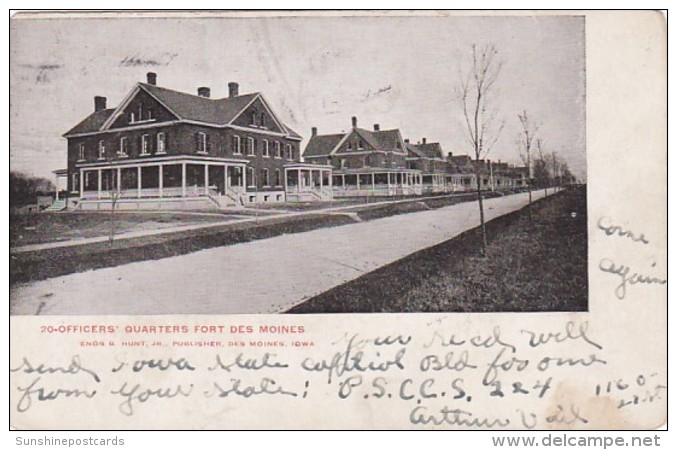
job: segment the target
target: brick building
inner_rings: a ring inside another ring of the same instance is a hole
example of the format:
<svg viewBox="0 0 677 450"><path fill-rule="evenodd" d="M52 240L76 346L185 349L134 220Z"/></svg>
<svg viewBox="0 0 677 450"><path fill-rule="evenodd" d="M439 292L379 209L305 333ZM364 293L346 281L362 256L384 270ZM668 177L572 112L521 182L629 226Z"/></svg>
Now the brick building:
<svg viewBox="0 0 677 450"><path fill-rule="evenodd" d="M147 73L146 83L138 83L115 108L107 108L105 97L94 97L95 111L63 135L68 141L67 185L72 205L82 209L97 209L116 198L120 208L148 209L199 208L226 207L250 203L286 201L287 177L299 170L301 136L280 121L261 93L240 94L238 83L228 83L228 98L211 99L210 88L199 87L195 96L158 86L156 73Z"/></svg>
<svg viewBox="0 0 677 450"><path fill-rule="evenodd" d="M409 139L405 139L405 144L407 151L407 162L409 168L422 171L422 189L423 193L434 193L452 191L452 186L451 181L448 177L448 164L446 160L440 143L437 142L429 143L425 137L418 144L410 144Z"/></svg>
<svg viewBox="0 0 677 450"><path fill-rule="evenodd" d="M386 196L420 194L422 190L422 170L408 168L405 144L398 129L382 130L378 124L374 125L373 131L357 127L357 117L352 117L352 126L349 131L333 134L319 135L316 128L312 129L311 137L303 153L304 161L312 165L321 165L332 168L332 181L333 193L334 197L359 196Z"/></svg>

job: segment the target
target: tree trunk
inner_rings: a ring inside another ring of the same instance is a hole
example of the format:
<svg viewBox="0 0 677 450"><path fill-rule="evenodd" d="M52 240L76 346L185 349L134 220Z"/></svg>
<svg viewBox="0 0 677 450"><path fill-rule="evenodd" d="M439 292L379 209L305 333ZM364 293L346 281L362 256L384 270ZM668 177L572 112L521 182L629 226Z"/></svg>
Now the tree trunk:
<svg viewBox="0 0 677 450"><path fill-rule="evenodd" d="M115 193L111 198L111 207L110 226L109 241L109 245L112 245L114 241L116 229L115 211L117 199L115 197Z"/></svg>
<svg viewBox="0 0 677 450"><path fill-rule="evenodd" d="M486 257L487 249L487 239L485 221L483 205L483 201L481 189L481 182L479 174L476 174L476 181L478 200L480 215L481 241L481 255Z"/></svg>

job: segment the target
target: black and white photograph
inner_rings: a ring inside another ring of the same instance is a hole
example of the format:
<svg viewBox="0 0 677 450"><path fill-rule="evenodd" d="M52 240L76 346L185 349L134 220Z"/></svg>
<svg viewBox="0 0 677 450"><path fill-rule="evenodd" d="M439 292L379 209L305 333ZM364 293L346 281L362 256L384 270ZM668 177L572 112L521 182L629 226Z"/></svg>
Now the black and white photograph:
<svg viewBox="0 0 677 450"><path fill-rule="evenodd" d="M165 14L60 17L54 13L11 21L10 111L10 313L16 315L309 314L340 313L555 312L588 310L585 17L574 12L560 15L314 15L212 16Z"/></svg>
<svg viewBox="0 0 677 450"><path fill-rule="evenodd" d="M103 445L139 446L140 430L473 430L464 445L455 432L442 444L461 448L620 447L659 446L659 429L667 429L667 18L658 11L239 10L229 11L23 11L9 19L9 225L9 411L11 429L46 432L16 434L17 445L82 445L90 437ZM173 433L172 447L198 446L205 435ZM56 431L81 430L80 443L63 443ZM409 442L399 433L398 446L429 445L418 436ZM164 446L152 436L144 448Z"/></svg>

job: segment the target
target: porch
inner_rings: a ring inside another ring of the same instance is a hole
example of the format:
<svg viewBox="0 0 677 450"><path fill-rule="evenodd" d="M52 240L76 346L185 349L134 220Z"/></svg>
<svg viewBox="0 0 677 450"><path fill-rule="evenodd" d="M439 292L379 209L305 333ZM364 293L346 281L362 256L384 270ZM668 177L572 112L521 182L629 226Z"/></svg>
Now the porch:
<svg viewBox="0 0 677 450"><path fill-rule="evenodd" d="M386 196L419 195L423 193L423 175L419 170L409 169L358 169L356 170L344 170L336 171L333 175L333 193L335 197L376 196Z"/></svg>
<svg viewBox="0 0 677 450"><path fill-rule="evenodd" d="M107 205L114 201L123 209L144 209L221 208L241 205L246 183L246 161L213 158L181 157L171 157L150 161L136 161L81 165L78 169L78 179L73 181L73 186L79 186L79 209L99 209L102 204Z"/></svg>
<svg viewBox="0 0 677 450"><path fill-rule="evenodd" d="M332 166L302 163L285 164L285 189L287 201L328 201L333 198L332 183Z"/></svg>

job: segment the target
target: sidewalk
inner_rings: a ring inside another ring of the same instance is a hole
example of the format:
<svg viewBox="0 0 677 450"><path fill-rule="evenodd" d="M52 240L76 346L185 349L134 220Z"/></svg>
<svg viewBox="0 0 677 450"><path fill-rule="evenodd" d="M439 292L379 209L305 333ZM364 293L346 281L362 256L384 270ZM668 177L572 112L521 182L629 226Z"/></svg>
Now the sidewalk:
<svg viewBox="0 0 677 450"><path fill-rule="evenodd" d="M278 210L259 210L255 208L246 208L255 215L247 215L229 214L229 220L207 223L183 225L152 230L147 230L120 232L115 235L115 241L135 238L217 227L227 225L251 222L263 222L284 217L290 217L306 215L327 214L346 214L359 221L354 211L390 204L420 201L432 198L440 198L449 197L456 194L450 194L436 197L423 197L399 200L387 200L371 203L359 204L295 211L282 209ZM49 249L76 246L104 242L110 240L106 234L101 236L73 239L35 244L31 244L10 248L10 254L16 254ZM153 214L163 213L172 214L176 211L122 211L117 214L149 212ZM189 215L202 215L217 216L221 214L213 213L202 213L190 212Z"/></svg>
<svg viewBox="0 0 677 450"><path fill-rule="evenodd" d="M210 249L171 258L133 263L115 267L68 275L15 287L10 293L11 313L28 315L41 314L73 315L86 314L199 314L274 313L281 312L335 286L349 281L419 250L438 244L479 225L479 216L476 202L466 202L434 210L401 215L370 221ZM484 200L487 221L521 208L527 204L528 193ZM543 192L533 192L534 200L543 197Z"/></svg>

